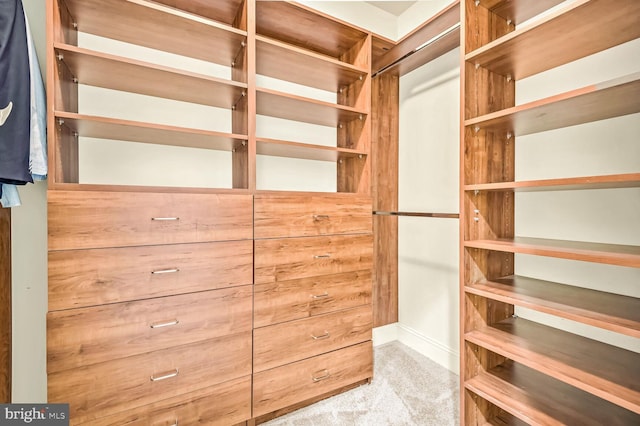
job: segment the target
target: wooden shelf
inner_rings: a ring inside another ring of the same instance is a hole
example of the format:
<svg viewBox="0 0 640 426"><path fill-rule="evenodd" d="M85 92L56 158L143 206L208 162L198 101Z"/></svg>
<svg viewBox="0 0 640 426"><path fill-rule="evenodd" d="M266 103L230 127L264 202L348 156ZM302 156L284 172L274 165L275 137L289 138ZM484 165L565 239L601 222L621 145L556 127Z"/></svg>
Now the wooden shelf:
<svg viewBox="0 0 640 426"><path fill-rule="evenodd" d="M487 8L493 13L507 20L511 20L513 24L517 25L561 3L566 0L538 0L534 2L526 0L480 0L480 6Z"/></svg>
<svg viewBox="0 0 640 426"><path fill-rule="evenodd" d="M493 132L510 132L517 136L526 135L615 117L640 112L640 73L635 73L620 78L589 86L540 100L513 107L471 119L465 120L465 126Z"/></svg>
<svg viewBox="0 0 640 426"><path fill-rule="evenodd" d="M247 140L247 135L242 135L156 124L87 115L65 112L55 112L56 123L63 119L63 124L82 137L87 137L174 146L230 151Z"/></svg>
<svg viewBox="0 0 640 426"><path fill-rule="evenodd" d="M354 108L285 93L263 88L257 88L257 114L327 126L336 127L340 124L366 117L366 112Z"/></svg>
<svg viewBox="0 0 640 426"><path fill-rule="evenodd" d="M240 99L247 88L247 84L217 78L135 60L116 56L68 45L55 44L56 55L62 55L62 59L79 83L94 86L195 103L230 109Z"/></svg>
<svg viewBox="0 0 640 426"><path fill-rule="evenodd" d="M224 23L228 25L233 25L239 15L240 10L243 6L243 0L228 0L222 1L200 0L153 0L154 2L163 4L201 16L205 17L212 20Z"/></svg>
<svg viewBox="0 0 640 426"><path fill-rule="evenodd" d="M460 33L459 28L444 35L445 32L460 22L460 1L456 0L410 33L400 40L383 55L375 59L371 67L374 73L392 66L397 68L398 75L403 75L460 46ZM404 59L395 66L394 64L401 59ZM427 46L423 45L428 42Z"/></svg>
<svg viewBox="0 0 640 426"><path fill-rule="evenodd" d="M249 190L241 188L221 188L199 187L169 186L130 185L89 184L89 183L59 183L51 183L48 190L71 191L93 191L116 192L143 192L166 193L182 193L225 194L250 194Z"/></svg>
<svg viewBox="0 0 640 426"><path fill-rule="evenodd" d="M465 388L515 416L528 424L537 425L576 425L589 426L638 424L640 420L638 415L564 383L560 382L513 361L506 361L505 363L486 372L482 372L465 383Z"/></svg>
<svg viewBox="0 0 640 426"><path fill-rule="evenodd" d="M302 5L284 1L256 1L256 30L257 34L281 41L339 59L342 55L368 36L367 32L347 23Z"/></svg>
<svg viewBox="0 0 640 426"><path fill-rule="evenodd" d="M332 147L295 142L263 138L257 138L257 155L263 155L323 161L335 162L342 158L349 158L361 156L366 157L367 153L351 149L337 147Z"/></svg>
<svg viewBox="0 0 640 426"><path fill-rule="evenodd" d="M593 290L520 276L511 276L477 283L465 286L465 292L531 309L631 336L640 338L640 299L616 294Z"/></svg>
<svg viewBox="0 0 640 426"><path fill-rule="evenodd" d="M587 56L634 39L640 37L640 26L637 21L640 14L640 3L636 0L577 0L568 6L526 26L509 33L486 45L467 54L465 58L469 63L477 64L496 73L519 80ZM525 3L521 0L513 3L520 4Z"/></svg>
<svg viewBox="0 0 640 426"><path fill-rule="evenodd" d="M581 177L524 181L490 183L467 185L463 186L465 191L502 191L525 192L548 191L575 190L610 189L623 188L635 188L640 187L640 173L594 176Z"/></svg>
<svg viewBox="0 0 640 426"><path fill-rule="evenodd" d="M348 86L357 80L366 77L367 71L329 56L325 56L261 36L256 36L257 73L263 75L337 93L341 87Z"/></svg>
<svg viewBox="0 0 640 426"><path fill-rule="evenodd" d="M548 239L518 237L513 239L477 240L464 241L465 247L507 252L511 253L526 254L584 261L632 267L640 267L640 246L619 245Z"/></svg>
<svg viewBox="0 0 640 426"><path fill-rule="evenodd" d="M598 397L640 414L640 384L637 379L640 375L640 354L612 346L519 318L510 318L499 323L466 333L465 340L541 372Z"/></svg>
<svg viewBox="0 0 640 426"><path fill-rule="evenodd" d="M233 60L243 48L242 44L247 38L246 32L224 24L194 15L190 15L151 1L139 0L126 1L118 0L65 0L66 4L72 17L77 24L78 31L97 35L160 50L230 66Z"/></svg>

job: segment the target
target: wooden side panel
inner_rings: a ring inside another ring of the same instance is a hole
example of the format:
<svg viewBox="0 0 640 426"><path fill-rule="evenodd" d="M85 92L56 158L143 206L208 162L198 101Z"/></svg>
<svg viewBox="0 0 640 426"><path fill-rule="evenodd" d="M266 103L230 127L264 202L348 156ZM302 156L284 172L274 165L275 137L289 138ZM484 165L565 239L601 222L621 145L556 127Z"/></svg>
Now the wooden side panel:
<svg viewBox="0 0 640 426"><path fill-rule="evenodd" d="M398 211L398 160L399 138L399 77L391 71L377 76L372 83L372 104L371 108L372 126L371 160L372 164L372 193L373 211ZM374 327L398 322L398 218L393 216L373 216L374 242L374 264L373 293Z"/></svg>
<svg viewBox="0 0 640 426"><path fill-rule="evenodd" d="M250 120L254 121L255 111L250 111L251 106L255 107L255 85L243 91L243 96L237 99L234 103L232 113L232 132L238 134L245 134L249 135ZM245 189L249 188L249 168L252 161L249 156L249 145L251 140L251 136L249 141L245 141L241 144L237 144L232 151L232 187ZM247 38L244 46L240 46L232 62L232 79L236 81L247 82L250 77L252 81L255 81L254 73L249 74L249 67L255 63L255 53L253 47L255 44L255 37L252 35ZM254 2L247 1L242 3L236 19L241 26L246 28L248 23L248 11L245 4ZM251 95L252 99L248 99Z"/></svg>
<svg viewBox="0 0 640 426"><path fill-rule="evenodd" d="M11 210L0 208L0 403L11 403L11 378L12 364L11 360L12 346L12 326L11 295L12 282L11 263Z"/></svg>

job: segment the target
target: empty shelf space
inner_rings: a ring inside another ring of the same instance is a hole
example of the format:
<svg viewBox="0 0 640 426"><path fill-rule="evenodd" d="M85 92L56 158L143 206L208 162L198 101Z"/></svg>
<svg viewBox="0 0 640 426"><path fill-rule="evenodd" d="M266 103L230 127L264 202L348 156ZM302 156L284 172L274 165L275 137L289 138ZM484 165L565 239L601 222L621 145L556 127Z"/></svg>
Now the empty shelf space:
<svg viewBox="0 0 640 426"><path fill-rule="evenodd" d="M311 9L304 5L281 1L256 1L256 30L259 34L339 59L353 47L367 38L368 33L344 22Z"/></svg>
<svg viewBox="0 0 640 426"><path fill-rule="evenodd" d="M593 176L538 180L490 183L466 185L464 187L464 191L503 191L524 192L547 191L574 190L606 189L625 188L636 188L640 187L640 173Z"/></svg>
<svg viewBox="0 0 640 426"><path fill-rule="evenodd" d="M78 31L97 35L160 50L230 66L234 59L243 48L247 36L247 32L212 20L182 12L170 7L146 0L64 0Z"/></svg>
<svg viewBox="0 0 640 426"><path fill-rule="evenodd" d="M590 394L558 381L512 361L507 362L486 372L482 372L465 383L465 388L529 424L534 425L581 425L585 426L616 425L631 425L640 423L640 416Z"/></svg>
<svg viewBox="0 0 640 426"><path fill-rule="evenodd" d="M538 0L534 2L527 0L505 0L501 1L491 0L480 0L479 5L488 9L493 13L501 17L506 20L511 20L513 24L519 24L563 2L565 0Z"/></svg>
<svg viewBox="0 0 640 426"><path fill-rule="evenodd" d="M299 96L262 88L257 88L257 114L262 115L327 126L336 127L341 123L348 122L366 117L366 113L355 108L340 105Z"/></svg>
<svg viewBox="0 0 640 426"><path fill-rule="evenodd" d="M81 137L86 137L165 145L229 151L247 141L247 136L243 135L156 124L87 115L65 112L55 112L56 125L63 125L69 128Z"/></svg>
<svg viewBox="0 0 640 426"><path fill-rule="evenodd" d="M348 86L357 80L365 78L368 71L330 57L319 54L261 36L256 36L257 73L263 75L337 93L341 87Z"/></svg>
<svg viewBox="0 0 640 426"><path fill-rule="evenodd" d="M471 240L463 242L465 247L507 252L551 257L632 267L640 267L640 246L621 245L547 239L522 237L517 237L513 239Z"/></svg>
<svg viewBox="0 0 640 426"><path fill-rule="evenodd" d="M557 95L470 119L465 120L465 126L472 127L478 130L497 132L510 132L517 136L531 134L630 114L640 112L640 72L567 92Z"/></svg>
<svg viewBox="0 0 640 426"><path fill-rule="evenodd" d="M505 76L509 75L517 80L542 72L631 40L640 37L640 26L637 21L640 14L640 3L636 0L577 0L567 6L529 25L524 26L466 55L466 61Z"/></svg>
<svg viewBox="0 0 640 426"><path fill-rule="evenodd" d="M264 138L257 138L257 155L264 155L303 159L334 162L341 158L356 157L366 157L366 153L351 149L310 144Z"/></svg>
<svg viewBox="0 0 640 426"><path fill-rule="evenodd" d="M175 8L181 10L201 16L232 26L240 14L241 8L243 8L244 0L238 0L214 1L208 0L153 0L154 2L164 4Z"/></svg>
<svg viewBox="0 0 640 426"><path fill-rule="evenodd" d="M640 354L619 348L519 318L511 318L493 325L466 333L464 337L467 341L534 369L636 413L640 413L640 383L637 379L640 375Z"/></svg>
<svg viewBox="0 0 640 426"><path fill-rule="evenodd" d="M465 292L511 304L520 306L631 336L640 338L640 299L632 297L620 295L520 276L510 276L471 284L465 287Z"/></svg>
<svg viewBox="0 0 640 426"><path fill-rule="evenodd" d="M217 78L103 53L68 45L56 44L56 55L69 69L79 84L83 84L141 94L231 109L246 90L247 84Z"/></svg>

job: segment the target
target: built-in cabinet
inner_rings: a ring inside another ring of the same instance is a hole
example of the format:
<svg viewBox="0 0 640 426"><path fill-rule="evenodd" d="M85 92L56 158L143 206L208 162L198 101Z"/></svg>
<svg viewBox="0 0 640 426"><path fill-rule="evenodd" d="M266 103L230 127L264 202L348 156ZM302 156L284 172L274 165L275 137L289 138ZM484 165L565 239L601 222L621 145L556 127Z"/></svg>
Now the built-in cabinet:
<svg viewBox="0 0 640 426"><path fill-rule="evenodd" d="M287 2L225 1L52 0L48 2L48 87L50 180L48 193L49 307L47 318L47 365L49 402L70 403L71 424L113 425L132 424L240 424L263 421L299 406L370 380L373 373L372 344L372 286L373 244L369 154L371 134L371 34L303 6ZM210 167L230 171L226 185L142 184L115 179L130 152L123 148L135 145L223 153ZM260 177L282 170L260 171L262 157L329 163L333 175L320 177L335 184L324 192L306 190L303 181L300 192L278 190ZM333 136L326 144L308 143L303 131L298 139L273 138L259 117L270 117L303 125L322 126ZM177 125L146 117L176 116L193 105L212 109L211 122ZM158 100L141 109L118 103L109 113L98 113L90 104L108 103L113 92ZM98 159L107 177L99 182L87 178L86 154L97 146L117 150ZM124 42L137 53L99 48ZM297 86L324 93L317 97L297 94Z"/></svg>
<svg viewBox="0 0 640 426"><path fill-rule="evenodd" d="M638 73L522 104L515 104L515 88L518 81L640 37L640 3L633 1L580 0L555 7L560 1L500 1L466 0L462 9L462 112L461 137L461 344L462 424L637 424L640 418L639 354L514 315L519 307L634 337L640 337L640 303L637 298L565 284L516 275L517 255L523 254L636 268L640 267L640 247L634 246L518 236L514 201L516 193L531 191L573 191L639 187L640 173L533 180L516 180L518 137L640 112ZM601 142L615 146L615 139Z"/></svg>

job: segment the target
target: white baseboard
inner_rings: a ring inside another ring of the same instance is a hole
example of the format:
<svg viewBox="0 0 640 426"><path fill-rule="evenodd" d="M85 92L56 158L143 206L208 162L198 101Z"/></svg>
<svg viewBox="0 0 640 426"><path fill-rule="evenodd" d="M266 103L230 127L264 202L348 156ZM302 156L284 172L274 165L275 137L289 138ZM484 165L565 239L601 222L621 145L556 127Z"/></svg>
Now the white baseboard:
<svg viewBox="0 0 640 426"><path fill-rule="evenodd" d="M379 346L386 343L398 340L398 323L393 323L384 326L373 328L373 346Z"/></svg>
<svg viewBox="0 0 640 426"><path fill-rule="evenodd" d="M456 374L459 374L459 364L460 362L459 353L448 347L434 340L407 326L397 323L397 329L398 341L406 345Z"/></svg>

